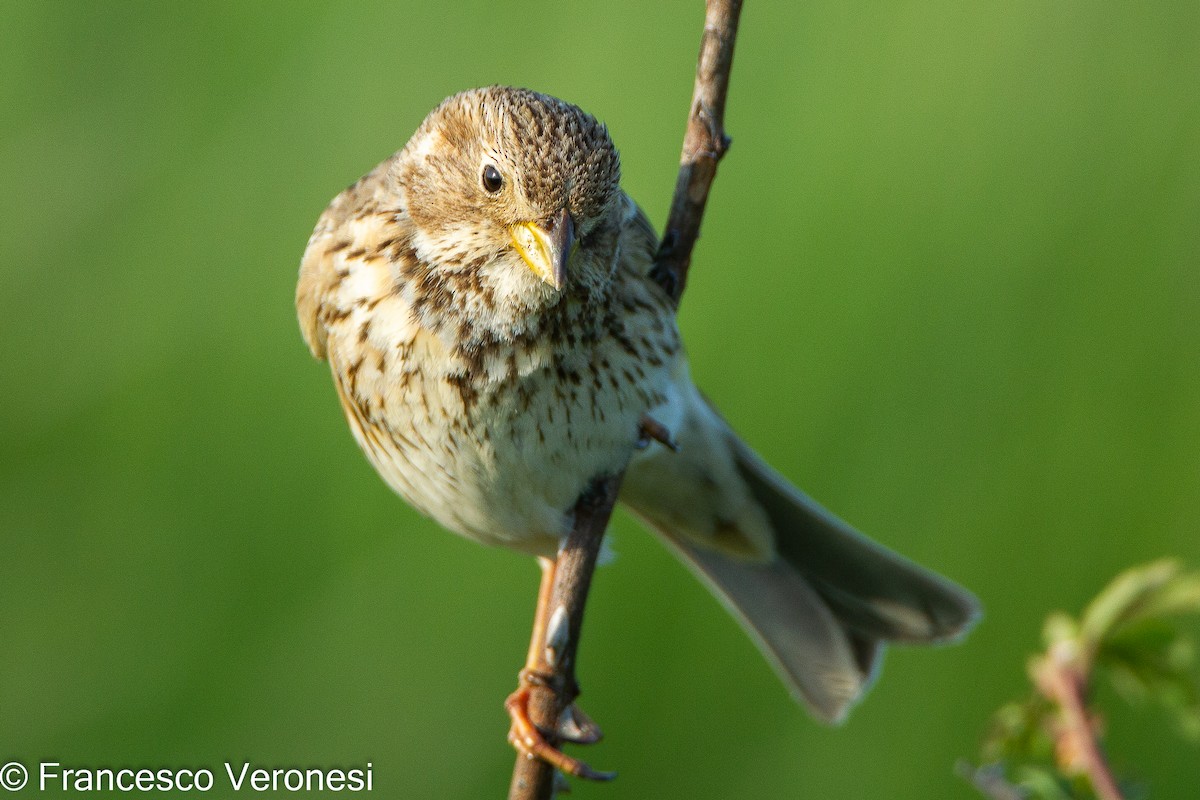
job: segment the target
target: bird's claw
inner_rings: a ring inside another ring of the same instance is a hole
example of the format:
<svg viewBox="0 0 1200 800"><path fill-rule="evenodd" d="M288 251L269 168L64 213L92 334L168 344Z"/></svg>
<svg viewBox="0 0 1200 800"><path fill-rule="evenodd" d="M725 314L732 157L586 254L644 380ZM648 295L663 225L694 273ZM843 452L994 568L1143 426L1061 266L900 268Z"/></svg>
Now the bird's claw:
<svg viewBox="0 0 1200 800"><path fill-rule="evenodd" d="M556 731L557 737L563 741L584 745L595 744L603 738L603 732L591 718L574 704L570 704L564 711L560 717Z"/></svg>
<svg viewBox="0 0 1200 800"><path fill-rule="evenodd" d="M616 773L596 770L583 761L567 755L547 741L540 730L533 724L528 715L528 705L532 688L538 681L529 679L523 670L521 686L506 699L505 706L512 722L508 737L509 742L521 753L528 758L538 758L550 764L565 774L589 780L608 781L616 778ZM556 736L566 741L582 744L590 744L600 740L602 733L597 725L585 714L572 704L561 716L556 731Z"/></svg>

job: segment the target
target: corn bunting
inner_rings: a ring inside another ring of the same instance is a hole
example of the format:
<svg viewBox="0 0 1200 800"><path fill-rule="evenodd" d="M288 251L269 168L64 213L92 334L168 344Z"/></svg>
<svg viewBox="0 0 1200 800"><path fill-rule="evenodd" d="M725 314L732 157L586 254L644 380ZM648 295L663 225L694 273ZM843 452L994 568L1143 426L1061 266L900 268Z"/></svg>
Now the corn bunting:
<svg viewBox="0 0 1200 800"><path fill-rule="evenodd" d="M404 148L336 197L318 221L302 260L296 302L304 337L315 356L328 360L342 409L359 444L384 481L418 509L461 536L534 554L548 566L571 523L570 510L592 480L627 470L620 498L731 609L798 698L823 720L839 721L872 680L884 642L940 642L960 635L977 616L977 602L970 593L860 535L774 472L744 444L692 383L677 327L675 301L650 275L658 238L644 214L619 185L620 161L606 128L574 105L532 91L492 86L449 97L428 116Z"/></svg>

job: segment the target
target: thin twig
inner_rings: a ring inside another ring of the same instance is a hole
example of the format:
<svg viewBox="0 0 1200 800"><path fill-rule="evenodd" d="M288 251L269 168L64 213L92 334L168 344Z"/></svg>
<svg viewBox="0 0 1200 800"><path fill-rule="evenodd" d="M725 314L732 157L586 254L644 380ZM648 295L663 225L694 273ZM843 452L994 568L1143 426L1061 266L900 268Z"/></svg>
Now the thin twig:
<svg viewBox="0 0 1200 800"><path fill-rule="evenodd" d="M705 25L679 172L670 213L652 275L677 301L682 294L709 191L719 162L730 144L723 127L725 102L741 0L707 0ZM561 716L578 694L574 673L575 657L587 594L597 558L623 475L603 479L590 486L574 507L574 525L559 554L549 609L565 609L569 631L564 650L549 665L544 658L546 631L535 629L531 637L541 662L537 669L549 678L530 690L529 718L555 747ZM508 800L549 800L556 792L556 770L546 762L517 754Z"/></svg>
<svg viewBox="0 0 1200 800"><path fill-rule="evenodd" d="M678 301L686 286L692 250L699 236L700 226L711 185L718 165L731 143L724 130L725 103L742 0L708 0L693 94L681 156L681 163L669 216L655 261L653 277Z"/></svg>
<svg viewBox="0 0 1200 800"><path fill-rule="evenodd" d="M1086 667L1081 664L1078 648L1068 641L1055 643L1038 661L1034 676L1038 690L1058 706L1061 715L1057 746L1060 765L1066 770L1079 771L1087 776L1099 800L1124 800L1100 745L1092 716L1088 711L1085 699L1089 680Z"/></svg>
<svg viewBox="0 0 1200 800"><path fill-rule="evenodd" d="M965 761L959 761L955 766L956 773L969 782L984 796L993 800L1026 800L1028 794L1019 787L1010 783L1005 779L1002 766L994 764L976 768L971 764Z"/></svg>
<svg viewBox="0 0 1200 800"><path fill-rule="evenodd" d="M546 679L531 689L528 711L531 722L542 731L552 747L560 744L556 735L562 713L578 695L574 668L587 595L605 531L617 497L622 475L595 481L574 506L574 525L558 553L553 587L548 606L552 610L564 608L568 634L552 665L546 658L546 647L537 645L546 641L546 631L535 629L532 636L538 659L535 670ZM547 762L518 753L509 792L509 800L549 800L555 793L555 768Z"/></svg>

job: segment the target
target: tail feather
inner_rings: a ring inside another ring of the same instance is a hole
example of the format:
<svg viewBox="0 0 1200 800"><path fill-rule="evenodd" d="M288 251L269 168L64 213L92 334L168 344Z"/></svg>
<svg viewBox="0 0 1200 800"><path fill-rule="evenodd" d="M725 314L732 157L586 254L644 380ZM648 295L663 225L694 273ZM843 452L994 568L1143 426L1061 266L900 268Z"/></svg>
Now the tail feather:
<svg viewBox="0 0 1200 800"><path fill-rule="evenodd" d="M792 691L822 720L839 722L875 678L886 642L923 643L950 641L962 635L980 615L978 600L964 589L863 536L798 490L755 455L696 391L684 373L672 423L681 452L651 451L631 463L621 498L710 589L737 618Z"/></svg>
<svg viewBox="0 0 1200 800"><path fill-rule="evenodd" d="M664 543L690 568L738 620L796 698L806 704L818 718L833 723L841 722L855 701L873 681L881 652L880 641L849 632L803 576L783 562L749 563L734 560L719 552L699 547L645 519Z"/></svg>
<svg viewBox="0 0 1200 800"><path fill-rule="evenodd" d="M964 589L862 535L787 482L741 442L734 438L739 473L767 514L776 534L775 543L779 557L805 576L844 624L863 635L901 642L924 643L952 640L963 634L980 614L978 601Z"/></svg>

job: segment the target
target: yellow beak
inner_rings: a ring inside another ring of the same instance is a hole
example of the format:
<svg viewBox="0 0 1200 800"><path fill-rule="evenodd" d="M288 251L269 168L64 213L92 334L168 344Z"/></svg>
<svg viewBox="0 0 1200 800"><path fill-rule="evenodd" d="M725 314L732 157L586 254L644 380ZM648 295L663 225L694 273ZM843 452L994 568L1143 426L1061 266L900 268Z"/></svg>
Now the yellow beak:
<svg viewBox="0 0 1200 800"><path fill-rule="evenodd" d="M565 208L544 227L531 222L513 225L509 228L514 247L532 271L543 281L556 289L562 289L567 278L566 268L575 244L574 222Z"/></svg>

